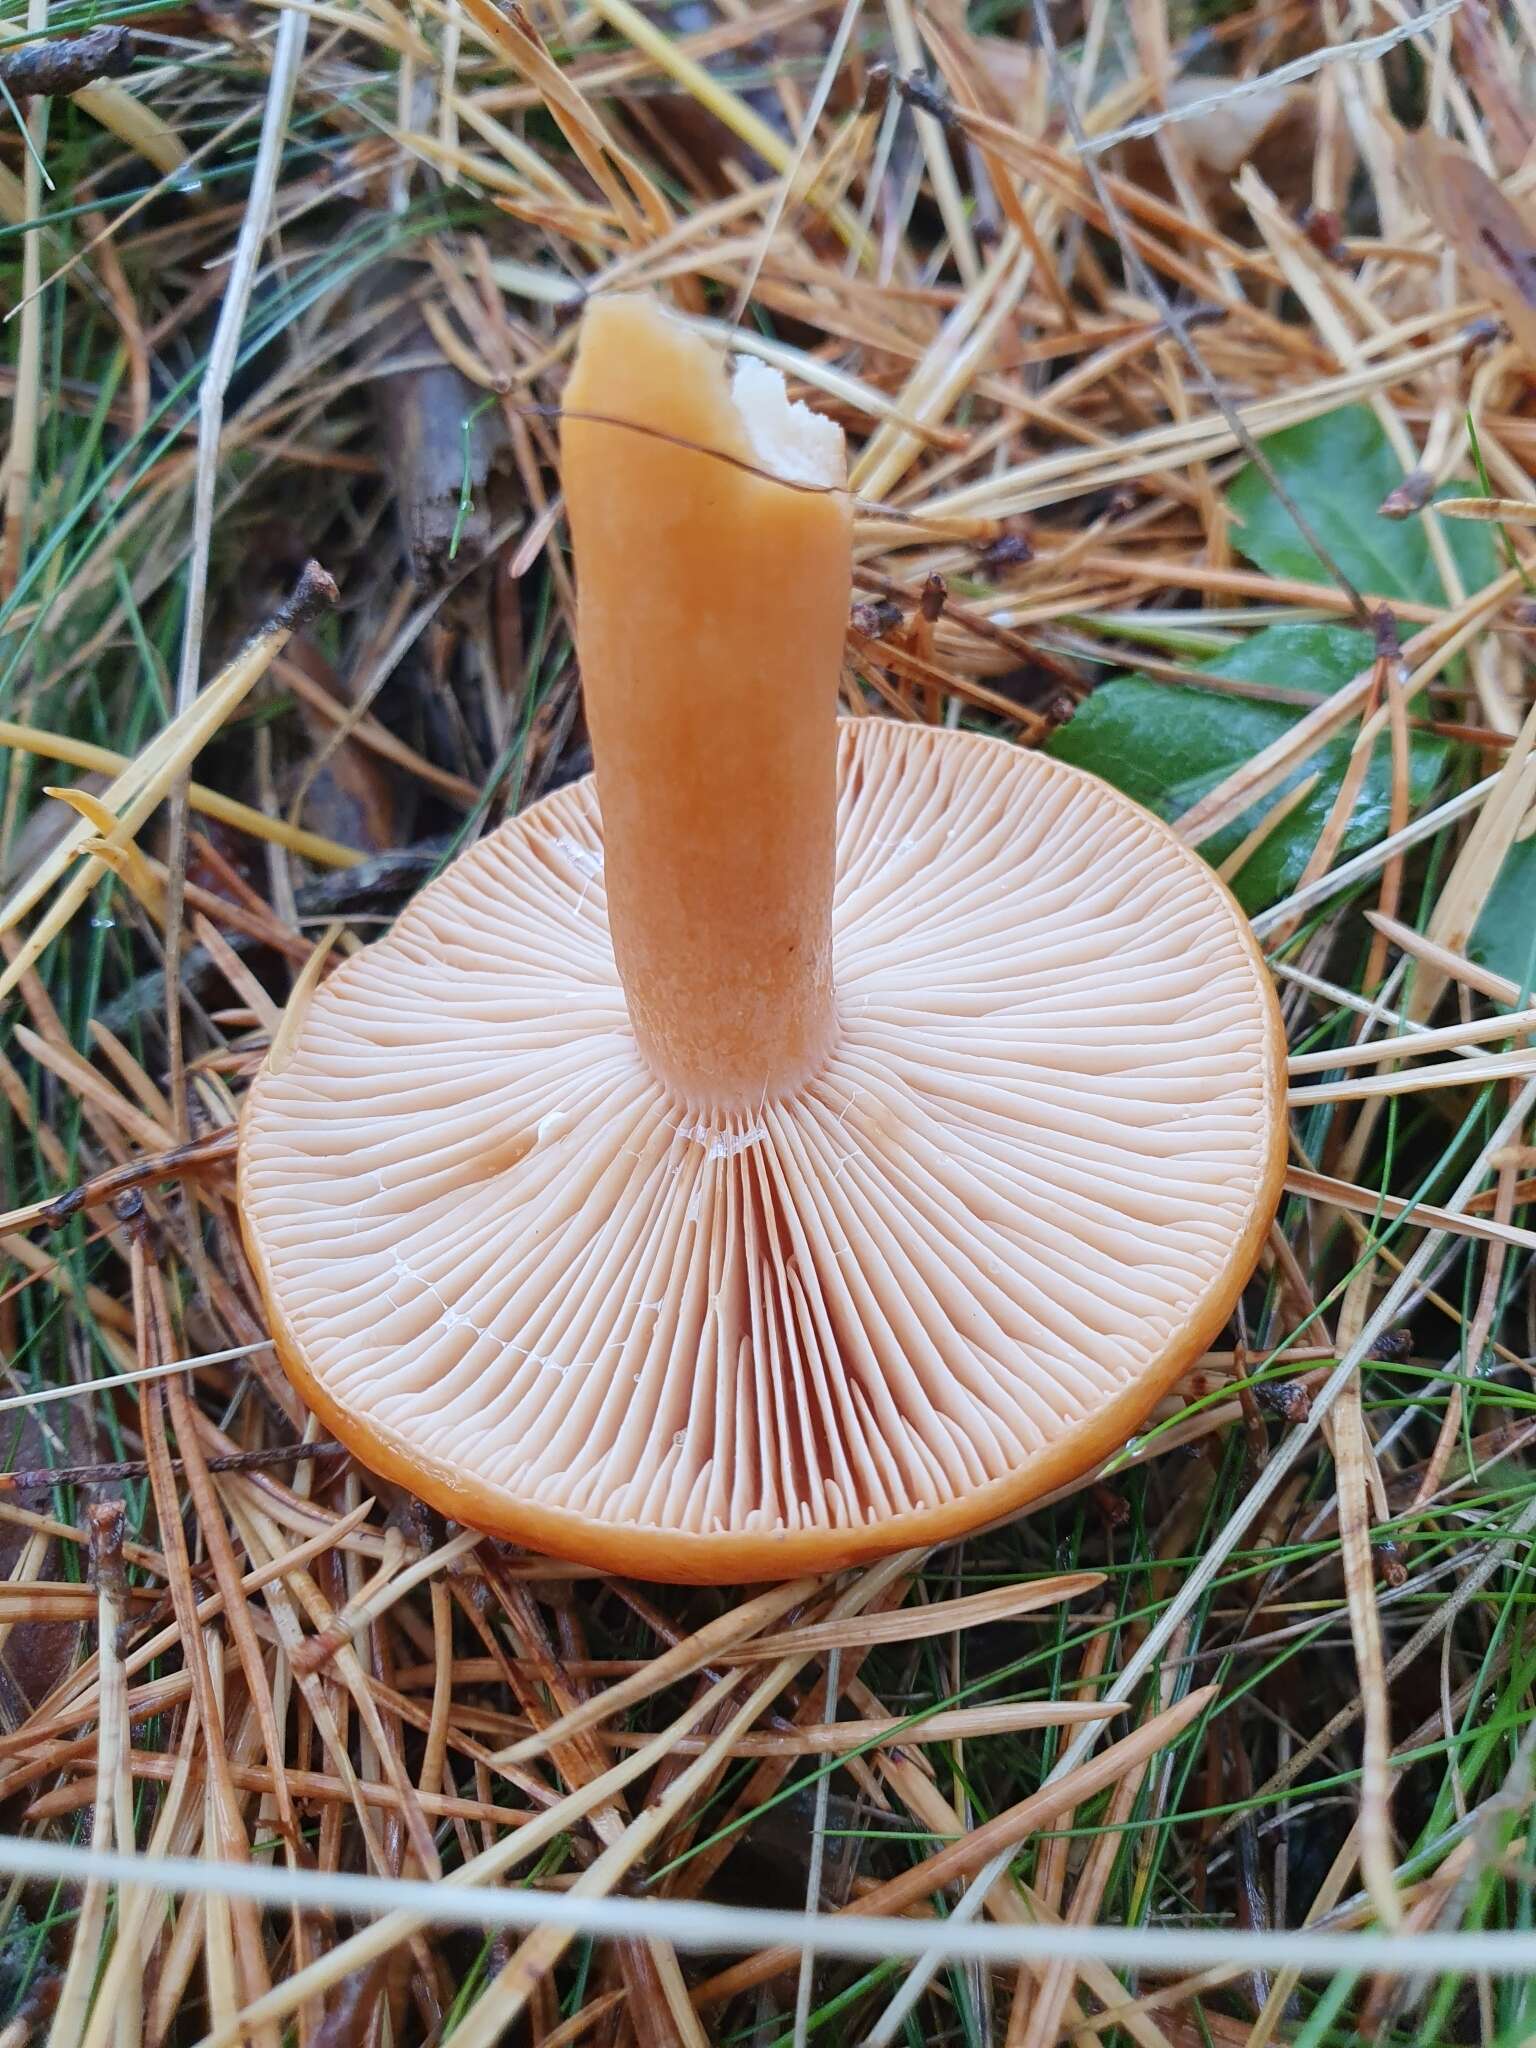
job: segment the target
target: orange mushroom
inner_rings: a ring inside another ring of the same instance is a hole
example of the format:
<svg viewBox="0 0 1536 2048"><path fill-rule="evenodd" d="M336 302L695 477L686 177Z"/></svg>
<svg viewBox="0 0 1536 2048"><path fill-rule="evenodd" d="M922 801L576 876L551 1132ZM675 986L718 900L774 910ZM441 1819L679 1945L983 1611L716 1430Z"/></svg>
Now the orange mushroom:
<svg viewBox="0 0 1536 2048"><path fill-rule="evenodd" d="M851 567L841 436L756 363L736 368L652 301L618 296L590 306L566 397L562 463L580 593L579 648L597 775L544 799L463 854L380 939L323 983L252 1089L240 1146L244 1225L284 1363L320 1417L366 1462L465 1523L577 1561L652 1577L726 1582L820 1570L956 1535L1011 1513L1116 1451L1225 1322L1254 1264L1283 1176L1284 1044L1269 978L1244 918L1221 883L1164 825L1091 776L988 737L835 714Z"/></svg>

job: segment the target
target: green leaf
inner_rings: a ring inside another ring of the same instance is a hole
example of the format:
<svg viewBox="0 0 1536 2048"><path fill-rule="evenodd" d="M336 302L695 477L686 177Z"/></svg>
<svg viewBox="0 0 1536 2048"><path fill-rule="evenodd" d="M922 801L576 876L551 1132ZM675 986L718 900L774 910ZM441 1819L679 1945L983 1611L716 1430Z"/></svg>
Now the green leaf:
<svg viewBox="0 0 1536 2048"><path fill-rule="evenodd" d="M1052 754L1101 776L1164 818L1173 819L1297 721L1304 710L1131 676L1102 684L1048 744ZM1235 879L1235 894L1250 912L1266 907L1294 888L1323 827L1346 767L1353 728L1326 746L1245 817L1201 846L1205 857L1218 866L1282 794L1307 773L1319 771L1319 783L1267 838ZM1324 696L1333 692L1370 665L1375 651L1370 635L1332 625L1280 624L1261 630L1242 646L1199 665L1215 673ZM1383 835L1389 819L1391 784L1389 741L1383 733L1344 836L1342 853L1359 851ZM1410 741L1410 791L1415 806L1427 799L1445 764L1446 742L1416 734Z"/></svg>
<svg viewBox="0 0 1536 2048"><path fill-rule="evenodd" d="M1517 842L1508 853L1468 945L1469 954L1476 962L1516 982L1522 990L1531 991L1536 984L1536 837Z"/></svg>
<svg viewBox="0 0 1536 2048"><path fill-rule="evenodd" d="M1438 604L1446 599L1421 518L1385 519L1378 506L1403 480L1402 468L1373 412L1354 405L1289 428L1262 441L1263 454L1336 563L1362 593ZM1227 501L1240 523L1232 537L1241 552L1272 576L1330 584L1334 579L1309 545L1257 466L1249 463L1230 484ZM1444 523L1451 551L1468 592L1481 588L1498 574L1497 548L1493 528L1478 523L1451 519ZM1448 483L1436 496L1465 495L1469 486Z"/></svg>

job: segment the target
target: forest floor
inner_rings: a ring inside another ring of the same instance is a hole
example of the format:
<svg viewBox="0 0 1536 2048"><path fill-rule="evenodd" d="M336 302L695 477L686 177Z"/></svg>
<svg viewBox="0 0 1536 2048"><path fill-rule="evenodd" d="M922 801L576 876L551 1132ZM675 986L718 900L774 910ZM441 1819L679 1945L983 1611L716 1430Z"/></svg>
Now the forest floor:
<svg viewBox="0 0 1536 2048"><path fill-rule="evenodd" d="M7 1L0 61L0 277L9 421L0 558L3 1163L0 1229L0 2046L752 2043L1513 2048L1536 2037L1536 1867L1525 1838L1536 1759L1536 1055L1536 199L1533 0L665 0ZM731 1723L744 1667L714 1661L787 1625L772 1592L645 1586L516 1552L443 1524L332 1445L278 1369L237 1223L231 1133L296 982L382 927L458 847L587 769L555 421L584 295L643 287L771 361L849 436L858 564L843 709L988 731L1097 771L1157 811L1231 882L1271 961L1293 1051L1290 1169L1278 1220L1233 1324L1107 1467L1001 1529L819 1586L751 1728ZM337 603L297 622L279 610L311 558L336 581ZM77 1860L135 1850L132 1886ZM1115 1710L1061 1726L1059 1701Z"/></svg>

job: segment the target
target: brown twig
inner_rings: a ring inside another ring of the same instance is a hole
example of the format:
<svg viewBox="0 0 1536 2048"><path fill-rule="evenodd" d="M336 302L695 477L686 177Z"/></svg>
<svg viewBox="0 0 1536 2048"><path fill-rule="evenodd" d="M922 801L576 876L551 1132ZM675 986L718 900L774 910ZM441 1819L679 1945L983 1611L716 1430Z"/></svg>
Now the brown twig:
<svg viewBox="0 0 1536 2048"><path fill-rule="evenodd" d="M137 53L132 32L122 25L102 25L71 38L37 41L0 53L0 83L18 99L34 96L66 97L101 78L120 78L130 73Z"/></svg>

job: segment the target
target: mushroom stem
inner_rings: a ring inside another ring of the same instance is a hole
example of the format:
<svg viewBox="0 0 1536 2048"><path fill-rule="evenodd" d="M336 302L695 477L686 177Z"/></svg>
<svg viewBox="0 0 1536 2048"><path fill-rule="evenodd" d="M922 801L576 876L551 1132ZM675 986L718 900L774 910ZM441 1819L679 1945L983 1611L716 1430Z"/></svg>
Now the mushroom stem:
<svg viewBox="0 0 1536 2048"><path fill-rule="evenodd" d="M747 1111L797 1088L822 1064L838 1036L830 940L835 851L837 685L851 584L851 527L840 430L785 398L781 379L754 361L738 366L734 392L719 351L648 297L616 296L591 303L564 398L563 479L579 581L579 654L603 825L608 918L633 1030L651 1069L701 1111Z"/></svg>

